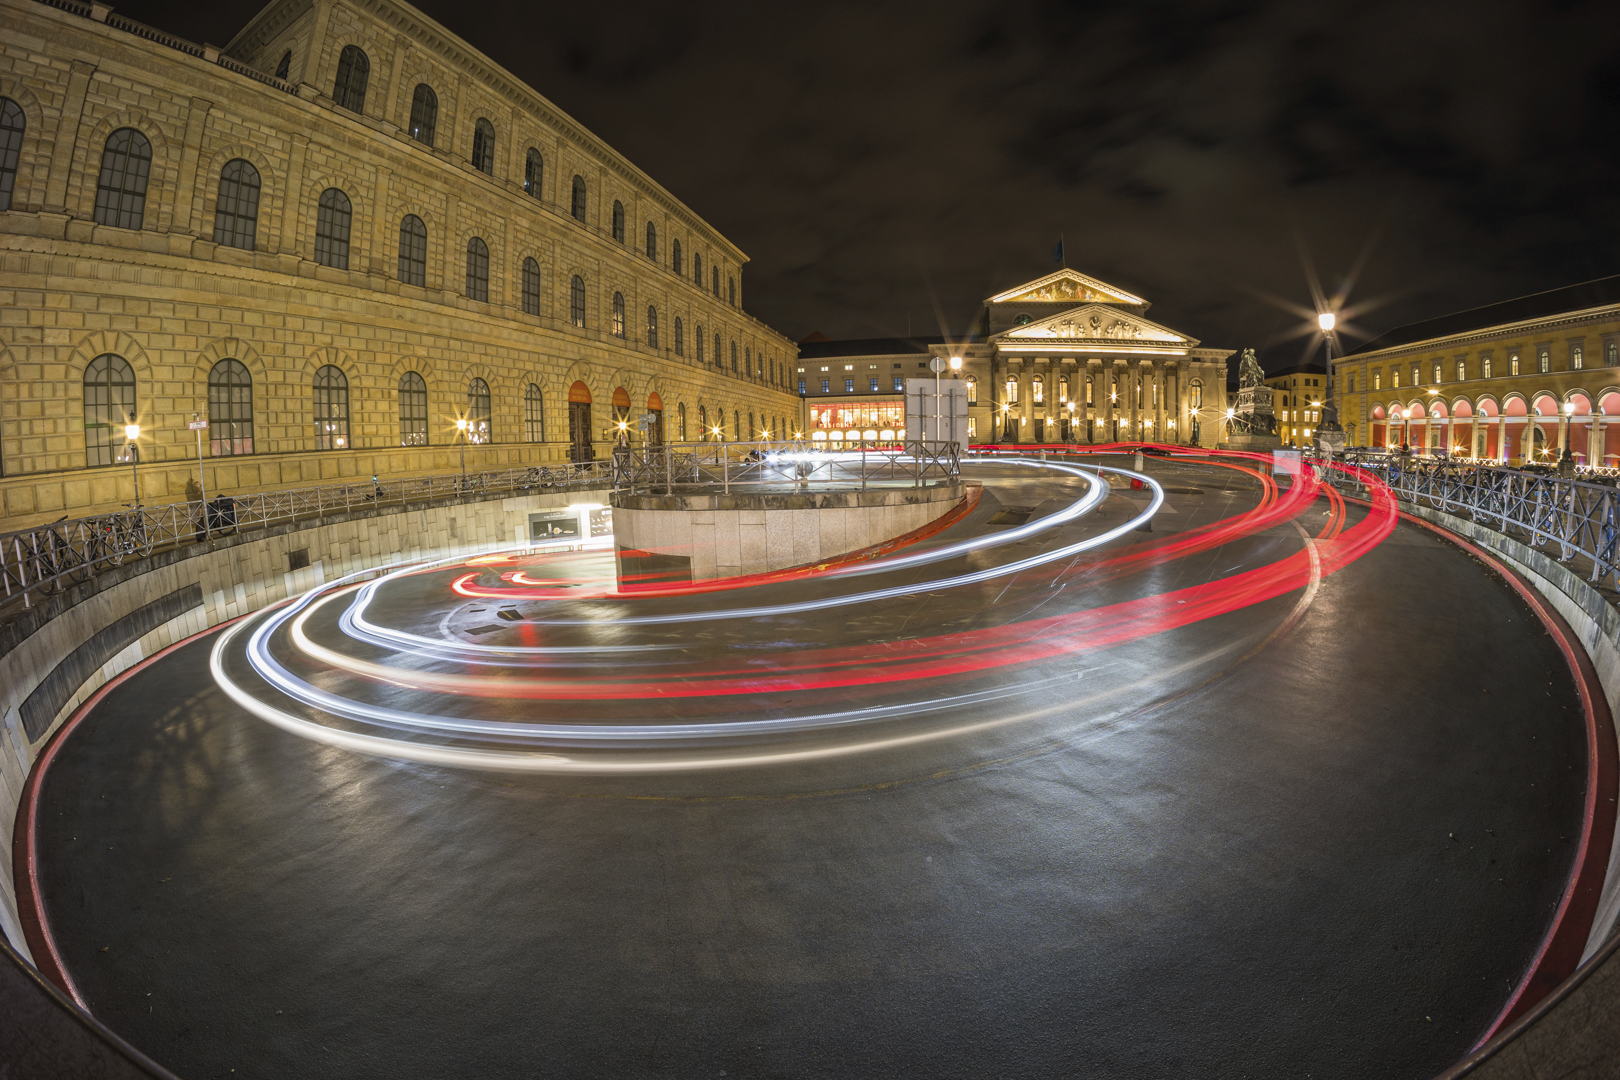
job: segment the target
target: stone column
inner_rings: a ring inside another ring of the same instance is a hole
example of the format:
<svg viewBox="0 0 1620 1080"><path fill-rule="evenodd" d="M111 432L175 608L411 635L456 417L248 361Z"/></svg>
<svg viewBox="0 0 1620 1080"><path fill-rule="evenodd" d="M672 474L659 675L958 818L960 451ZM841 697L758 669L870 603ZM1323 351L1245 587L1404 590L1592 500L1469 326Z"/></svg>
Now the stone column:
<svg viewBox="0 0 1620 1080"><path fill-rule="evenodd" d="M1498 414L1498 435L1497 458L1504 462L1507 460L1506 451L1506 418L1505 414Z"/></svg>
<svg viewBox="0 0 1620 1080"><path fill-rule="evenodd" d="M407 114L403 125L397 122L399 104L401 99L400 84L404 62L409 48L409 39L402 35L397 35L395 39L389 82L386 92L386 98L380 118L385 122L408 128L409 118Z"/></svg>
<svg viewBox="0 0 1620 1080"><path fill-rule="evenodd" d="M991 430L980 434L982 439L993 444L1002 441L1002 413L1000 407L1002 396L1002 387L1003 377L1001 373L1003 366L997 354L992 352L988 365L988 387L989 423Z"/></svg>
<svg viewBox="0 0 1620 1080"><path fill-rule="evenodd" d="M1154 440L1161 442L1170 442L1165 426L1165 398L1167 391L1164 362L1162 359L1153 359L1152 364L1154 407Z"/></svg>
<svg viewBox="0 0 1620 1080"><path fill-rule="evenodd" d="M1114 420L1115 412L1114 387L1115 367L1111 358L1106 358L1101 361L1099 366L1097 391L1100 395L1100 401L1103 411L1103 441L1108 442L1114 438Z"/></svg>
<svg viewBox="0 0 1620 1080"><path fill-rule="evenodd" d="M1021 360L1018 378L1021 422L1017 429L1019 443L1029 442L1033 436L1032 419L1033 411L1030 362L1027 358Z"/></svg>
<svg viewBox="0 0 1620 1080"><path fill-rule="evenodd" d="M1127 390L1129 403L1130 439L1139 439L1141 435L1140 423L1142 410L1139 403L1142 381L1140 360L1127 361Z"/></svg>
<svg viewBox="0 0 1620 1080"><path fill-rule="evenodd" d="M1560 411L1558 415L1558 438L1557 447L1559 460L1561 460L1564 452L1568 447L1569 439L1569 426L1570 422L1568 414Z"/></svg>
<svg viewBox="0 0 1620 1080"><path fill-rule="evenodd" d="M80 59L74 59L71 63L67 87L51 148L44 203L44 211L55 213L64 213L67 187L72 167L79 128L89 82L96 69L95 65ZM99 173L99 158L95 164Z"/></svg>
<svg viewBox="0 0 1620 1080"><path fill-rule="evenodd" d="M191 98L186 127L184 134L173 203L158 219L160 227L167 226L169 231L186 233L194 236L201 235L200 206L194 214L193 203L200 158L200 147L211 102L201 98Z"/></svg>

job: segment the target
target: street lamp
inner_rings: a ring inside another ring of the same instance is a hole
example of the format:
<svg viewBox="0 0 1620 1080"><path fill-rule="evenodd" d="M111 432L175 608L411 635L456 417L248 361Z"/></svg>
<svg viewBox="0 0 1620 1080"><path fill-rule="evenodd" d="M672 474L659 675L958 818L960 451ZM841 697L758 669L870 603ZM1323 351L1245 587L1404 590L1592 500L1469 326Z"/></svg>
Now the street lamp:
<svg viewBox="0 0 1620 1080"><path fill-rule="evenodd" d="M1333 373L1332 360L1336 313L1331 310L1318 313L1317 322L1324 339L1326 352L1323 406L1313 430L1320 443L1324 441L1322 437L1325 432L1327 445L1330 451L1342 450L1344 442L1343 432L1338 420L1337 406L1333 404Z"/></svg>
<svg viewBox="0 0 1620 1080"><path fill-rule="evenodd" d="M132 480L134 487L134 509L139 510L139 496L137 467L138 459L138 440L142 431L138 423L130 422L125 425L124 430L132 467Z"/></svg>
<svg viewBox="0 0 1620 1080"><path fill-rule="evenodd" d="M468 421L464 418L458 418L456 422L460 444L460 453L462 480L462 487L465 491L466 481L465 451L468 425Z"/></svg>

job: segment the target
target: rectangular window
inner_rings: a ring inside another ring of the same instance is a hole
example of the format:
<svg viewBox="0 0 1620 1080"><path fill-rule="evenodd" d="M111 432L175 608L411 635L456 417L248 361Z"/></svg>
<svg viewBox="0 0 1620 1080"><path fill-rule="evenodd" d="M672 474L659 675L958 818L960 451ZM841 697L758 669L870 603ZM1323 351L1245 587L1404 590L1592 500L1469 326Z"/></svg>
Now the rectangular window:
<svg viewBox="0 0 1620 1080"><path fill-rule="evenodd" d="M904 378L900 375L893 376L893 391L899 393L904 391Z"/></svg>
<svg viewBox="0 0 1620 1080"><path fill-rule="evenodd" d="M1392 381L1392 388L1398 388L1400 385L1400 372L1398 367L1392 367L1391 371Z"/></svg>
<svg viewBox="0 0 1620 1080"><path fill-rule="evenodd" d="M1356 389L1356 379L1355 375L1350 375L1348 378L1348 393L1354 393Z"/></svg>
<svg viewBox="0 0 1620 1080"><path fill-rule="evenodd" d="M1516 353L1510 354L1510 376L1516 376L1520 374L1520 356Z"/></svg>
<svg viewBox="0 0 1620 1080"><path fill-rule="evenodd" d="M1415 387L1419 385L1421 381L1421 374L1420 365L1417 361L1410 364L1411 384Z"/></svg>
<svg viewBox="0 0 1620 1080"><path fill-rule="evenodd" d="M845 393L854 393L854 378L845 378Z"/></svg>
<svg viewBox="0 0 1620 1080"><path fill-rule="evenodd" d="M821 393L826 394L830 392L830 383L828 379L821 379Z"/></svg>
<svg viewBox="0 0 1620 1080"><path fill-rule="evenodd" d="M1571 348L1570 358L1572 370L1581 370L1584 366L1584 354L1582 346L1576 345Z"/></svg>
<svg viewBox="0 0 1620 1080"><path fill-rule="evenodd" d="M977 437L976 426L976 418L970 416L968 419L968 436L970 440Z"/></svg>
<svg viewBox="0 0 1620 1080"><path fill-rule="evenodd" d="M879 386L879 381L877 377L871 377L869 380L870 387L869 385L870 392L878 392Z"/></svg>
<svg viewBox="0 0 1620 1080"><path fill-rule="evenodd" d="M798 381L798 392L803 396L807 391L806 380L801 377Z"/></svg>
<svg viewBox="0 0 1620 1080"><path fill-rule="evenodd" d="M1466 361L1460 357L1456 362L1456 377L1458 382L1466 381Z"/></svg>
<svg viewBox="0 0 1620 1080"><path fill-rule="evenodd" d="M1481 357L1481 377L1487 379L1492 378L1492 359L1490 355L1486 354Z"/></svg>

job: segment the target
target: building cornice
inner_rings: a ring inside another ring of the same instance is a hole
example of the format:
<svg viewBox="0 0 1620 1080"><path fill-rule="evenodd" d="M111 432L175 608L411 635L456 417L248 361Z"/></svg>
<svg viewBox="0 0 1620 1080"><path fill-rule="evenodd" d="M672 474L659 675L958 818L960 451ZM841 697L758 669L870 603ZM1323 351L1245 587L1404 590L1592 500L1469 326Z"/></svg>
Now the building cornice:
<svg viewBox="0 0 1620 1080"><path fill-rule="evenodd" d="M621 179L648 197L663 204L668 212L727 253L740 267L749 261L748 256L666 189L569 114L455 34L415 8L395 0L341 0L348 5L372 17L444 60L547 126L618 173ZM267 41L310 9L313 0L278 0L265 8L221 50L236 59L246 44Z"/></svg>
<svg viewBox="0 0 1620 1080"><path fill-rule="evenodd" d="M1620 317L1620 305L1611 304L1557 315L1501 324L1459 334L1437 337L1372 352L1351 354L1334 361L1335 365L1351 365L1395 359L1443 351L1448 348L1469 347L1496 341L1504 337L1516 335L1532 336L1539 331L1590 324Z"/></svg>

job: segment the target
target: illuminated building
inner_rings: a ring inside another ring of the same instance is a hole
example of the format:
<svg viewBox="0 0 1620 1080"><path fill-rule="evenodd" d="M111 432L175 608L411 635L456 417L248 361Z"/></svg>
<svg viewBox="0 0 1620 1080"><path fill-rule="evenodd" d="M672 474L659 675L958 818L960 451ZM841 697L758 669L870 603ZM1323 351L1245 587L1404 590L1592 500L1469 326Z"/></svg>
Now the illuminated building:
<svg viewBox="0 0 1620 1080"><path fill-rule="evenodd" d="M1454 454L1521 464L1527 460L1553 462L1566 447L1578 463L1612 468L1620 464L1620 275L1458 312L1391 330L1335 361L1334 389L1349 442L1378 447L1408 445L1419 454L1444 448Z"/></svg>
<svg viewBox="0 0 1620 1080"><path fill-rule="evenodd" d="M1273 413L1277 421L1277 434L1285 446L1302 447L1310 444L1312 434L1320 420L1323 397L1325 393L1325 369L1319 364L1307 364L1288 368L1268 375L1264 383L1273 389Z"/></svg>
<svg viewBox="0 0 1620 1080"><path fill-rule="evenodd" d="M779 427L798 410L786 382L794 344L743 311L743 253L670 192L556 106L444 27L399 0L276 0L222 48L193 44L79 0L0 0L0 233L7 319L0 329L0 488L7 523L16 526L132 501L124 422L139 422L141 501L178 501L198 469L193 414L210 423L203 442L209 492L231 493L397 473L456 472L462 431L470 469L496 468L605 457L622 422L638 441L640 416L653 414L648 438L698 439L700 414L732 438L743 427Z"/></svg>
<svg viewBox="0 0 1620 1080"><path fill-rule="evenodd" d="M978 330L964 339L916 338L837 342L808 339L801 343L796 385L811 406L819 398L845 396L873 401L903 398L903 378L931 377L931 358L962 358L960 376L970 384L970 439L986 443L1100 443L1129 439L1213 447L1220 441L1226 402L1226 360L1234 350L1200 348L1198 340L1146 319L1149 301L1066 268L988 298L978 320Z"/></svg>

